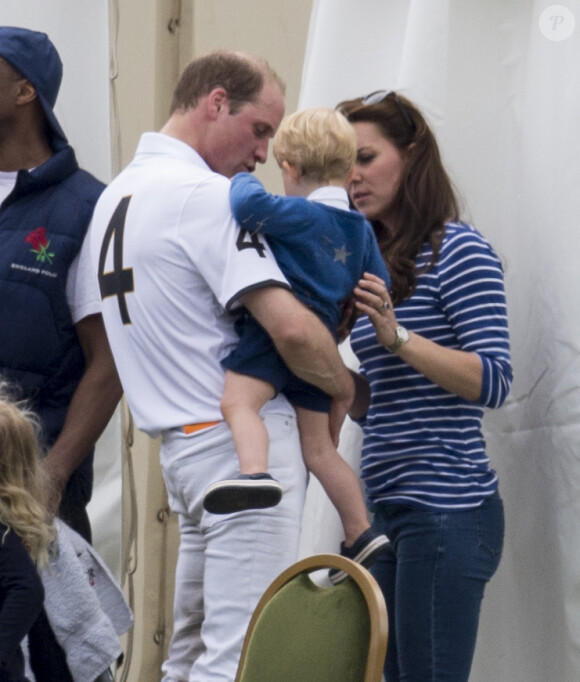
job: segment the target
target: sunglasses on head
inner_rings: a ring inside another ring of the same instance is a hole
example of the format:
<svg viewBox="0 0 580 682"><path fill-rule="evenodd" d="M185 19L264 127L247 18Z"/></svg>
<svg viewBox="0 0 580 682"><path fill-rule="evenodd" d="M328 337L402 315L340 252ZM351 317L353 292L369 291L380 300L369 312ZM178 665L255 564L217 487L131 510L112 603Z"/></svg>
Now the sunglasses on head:
<svg viewBox="0 0 580 682"><path fill-rule="evenodd" d="M416 130L416 126L407 109L394 91L380 90L371 93L366 96L361 98L361 103L366 106L370 105L379 104L391 97L395 103L401 115L404 119L413 134Z"/></svg>

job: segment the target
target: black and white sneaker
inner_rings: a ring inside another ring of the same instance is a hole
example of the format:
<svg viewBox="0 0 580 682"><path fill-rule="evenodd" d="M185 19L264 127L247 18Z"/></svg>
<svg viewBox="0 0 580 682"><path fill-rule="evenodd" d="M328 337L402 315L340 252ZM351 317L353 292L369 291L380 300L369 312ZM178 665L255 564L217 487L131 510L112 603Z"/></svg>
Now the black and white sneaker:
<svg viewBox="0 0 580 682"><path fill-rule="evenodd" d="M385 535L376 533L372 528L368 528L357 539L352 546L348 547L341 543L340 555L348 558L368 568L380 555L386 551L389 543L388 539ZM335 585L344 581L348 576L347 572L337 569L331 569L328 574L330 582Z"/></svg>
<svg viewBox="0 0 580 682"><path fill-rule="evenodd" d="M280 502L282 495L282 486L267 473L257 473L255 474L241 474L234 479L225 480L217 482L208 487L204 495L203 506L209 512L216 514L226 514L251 509L260 509L275 506Z"/></svg>

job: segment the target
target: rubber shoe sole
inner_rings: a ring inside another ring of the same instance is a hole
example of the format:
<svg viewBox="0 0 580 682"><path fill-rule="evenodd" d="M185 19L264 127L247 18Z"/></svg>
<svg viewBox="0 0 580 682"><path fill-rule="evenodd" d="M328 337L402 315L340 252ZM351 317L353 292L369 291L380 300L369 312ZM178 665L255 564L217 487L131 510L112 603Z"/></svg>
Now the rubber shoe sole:
<svg viewBox="0 0 580 682"><path fill-rule="evenodd" d="M282 495L282 487L278 482L272 479L231 479L217 482L208 487L204 495L203 506L209 512L216 514L227 514L252 509L261 509L275 506L280 502Z"/></svg>
<svg viewBox="0 0 580 682"><path fill-rule="evenodd" d="M349 556L349 558L367 568L383 553L388 549L389 541L385 535L376 535L370 541L363 545L359 551L353 556ZM349 576L346 572L342 570L335 571L331 570L328 577L330 581L333 585L337 585L344 581Z"/></svg>

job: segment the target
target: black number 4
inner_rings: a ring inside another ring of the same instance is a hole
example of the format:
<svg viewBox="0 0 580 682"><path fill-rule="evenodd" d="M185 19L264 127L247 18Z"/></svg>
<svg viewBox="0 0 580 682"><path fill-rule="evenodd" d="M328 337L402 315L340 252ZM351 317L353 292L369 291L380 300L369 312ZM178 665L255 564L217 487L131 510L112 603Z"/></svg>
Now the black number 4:
<svg viewBox="0 0 580 682"><path fill-rule="evenodd" d="M126 215L131 197L127 196L120 201L112 216L104 236L99 258L98 280L102 299L113 296L117 297L121 317L124 325L131 324L126 302L125 295L134 291L133 271L131 268L123 269L123 240ZM105 273L105 260L110 247L111 239L113 239L113 270Z"/></svg>
<svg viewBox="0 0 580 682"><path fill-rule="evenodd" d="M256 250L261 258L265 257L265 246L260 240L256 232L251 232L245 229L240 229L236 242L237 249L240 251L249 248Z"/></svg>

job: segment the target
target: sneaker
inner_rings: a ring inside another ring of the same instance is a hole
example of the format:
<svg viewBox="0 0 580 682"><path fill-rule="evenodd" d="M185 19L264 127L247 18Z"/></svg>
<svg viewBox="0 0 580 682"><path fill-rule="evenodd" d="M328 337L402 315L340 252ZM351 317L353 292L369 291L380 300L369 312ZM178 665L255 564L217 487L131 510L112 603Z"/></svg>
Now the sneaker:
<svg viewBox="0 0 580 682"><path fill-rule="evenodd" d="M206 510L215 514L226 514L249 509L260 509L275 506L280 502L282 495L282 486L267 473L241 474L234 479L220 481L208 487L204 495L203 505Z"/></svg>
<svg viewBox="0 0 580 682"><path fill-rule="evenodd" d="M364 567L368 567L377 559L379 555L385 552L389 543L388 539L385 535L376 533L372 528L367 528L350 547L346 547L344 543L341 543L340 555L359 563ZM349 576L345 571L338 569L331 569L328 575L331 583L336 585L344 581Z"/></svg>

